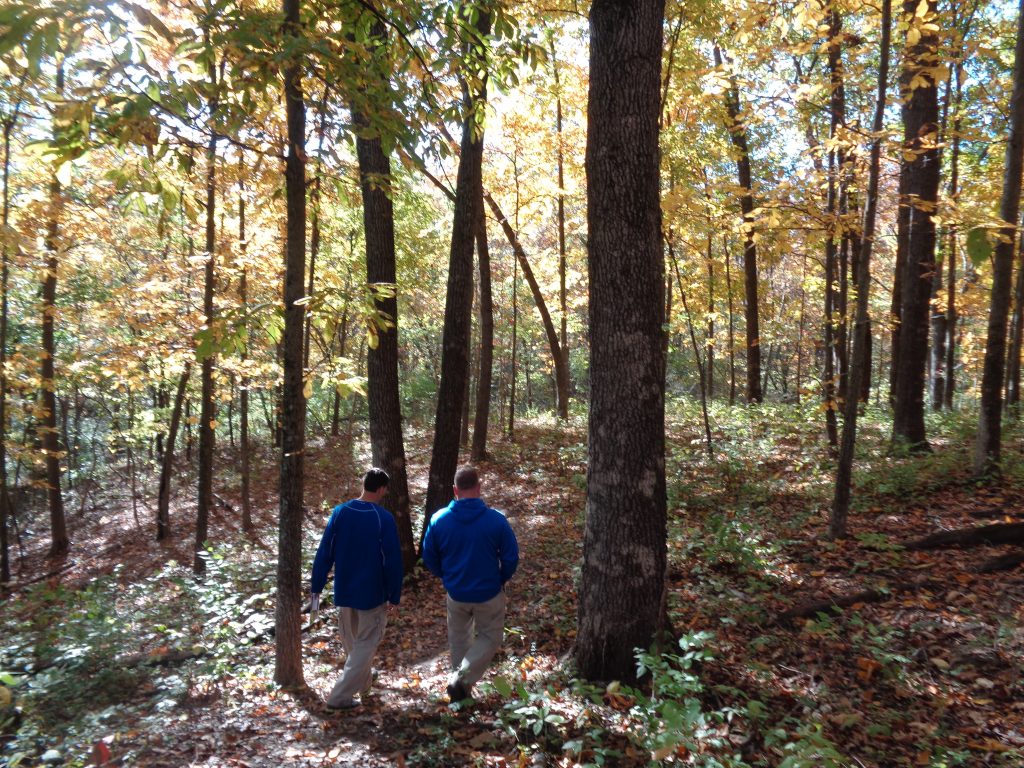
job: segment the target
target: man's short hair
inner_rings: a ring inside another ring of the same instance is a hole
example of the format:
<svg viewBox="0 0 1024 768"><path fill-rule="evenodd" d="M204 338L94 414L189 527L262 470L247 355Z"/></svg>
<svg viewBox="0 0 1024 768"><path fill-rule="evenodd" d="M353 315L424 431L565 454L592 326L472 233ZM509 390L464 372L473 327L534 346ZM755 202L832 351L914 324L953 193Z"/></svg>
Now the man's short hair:
<svg viewBox="0 0 1024 768"><path fill-rule="evenodd" d="M380 488L388 485L390 479L386 471L380 468L374 467L367 471L363 479L363 489L370 492L377 492Z"/></svg>
<svg viewBox="0 0 1024 768"><path fill-rule="evenodd" d="M474 488L480 483L478 471L473 466L463 466L457 470L454 480L455 486L460 490L469 490Z"/></svg>

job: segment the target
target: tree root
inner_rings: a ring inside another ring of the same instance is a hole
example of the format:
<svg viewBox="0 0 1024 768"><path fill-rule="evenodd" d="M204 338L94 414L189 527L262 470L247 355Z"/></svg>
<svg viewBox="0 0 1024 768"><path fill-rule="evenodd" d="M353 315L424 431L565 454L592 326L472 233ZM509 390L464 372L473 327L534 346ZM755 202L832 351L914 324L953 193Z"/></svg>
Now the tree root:
<svg viewBox="0 0 1024 768"><path fill-rule="evenodd" d="M977 569L977 573L989 573L1001 571L1010 570L1024 563L1024 551L1018 551L992 558L979 565Z"/></svg>
<svg viewBox="0 0 1024 768"><path fill-rule="evenodd" d="M905 545L906 550L918 550L954 547L974 547L987 545L1010 544L1024 544L1024 523L997 523L973 528L941 531L911 542Z"/></svg>
<svg viewBox="0 0 1024 768"><path fill-rule="evenodd" d="M837 596L800 604L778 615L773 622L777 624L786 624L798 619L812 618L820 613L830 613L838 609L844 609L860 603L873 603L884 602L902 593L912 592L922 589L942 586L931 581L897 583L884 588L867 590L848 595Z"/></svg>

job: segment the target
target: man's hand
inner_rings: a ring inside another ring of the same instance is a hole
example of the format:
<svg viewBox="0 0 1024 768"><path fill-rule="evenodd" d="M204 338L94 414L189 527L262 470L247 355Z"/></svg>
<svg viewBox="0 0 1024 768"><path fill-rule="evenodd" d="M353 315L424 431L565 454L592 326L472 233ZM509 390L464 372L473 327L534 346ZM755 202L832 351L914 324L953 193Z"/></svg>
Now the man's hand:
<svg viewBox="0 0 1024 768"><path fill-rule="evenodd" d="M311 626L317 622L318 618L320 598L320 593L311 593L310 612L310 624Z"/></svg>

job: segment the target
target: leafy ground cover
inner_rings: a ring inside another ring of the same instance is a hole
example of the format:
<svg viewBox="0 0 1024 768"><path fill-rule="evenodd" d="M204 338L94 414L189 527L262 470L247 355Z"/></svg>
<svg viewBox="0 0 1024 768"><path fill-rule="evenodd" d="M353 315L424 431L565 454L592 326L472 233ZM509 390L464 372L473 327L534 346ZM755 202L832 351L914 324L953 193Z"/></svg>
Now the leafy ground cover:
<svg viewBox="0 0 1024 768"><path fill-rule="evenodd" d="M511 587L506 648L473 707L451 708L443 695L446 646L442 589L436 579L420 571L413 573L379 652L376 693L356 712L328 716L319 703L338 675L340 647L330 611L304 635L306 693L285 693L273 685L274 491L269 470L257 490L260 536L249 542L237 531L236 499L226 487L211 530L212 549L207 579L197 584L188 571L191 509L183 493L174 512L175 543L160 545L134 523L130 505L111 483L80 518L73 567L29 585L49 567L38 554L45 542L29 540L21 587L0 608L3 758L9 765L66 764L238 766L687 765L758 766L1016 766L1024 762L1021 607L1024 588L1019 569L982 573L982 566L1011 546L909 550L906 545L932 532L1020 520L1024 493L1019 437L1009 438L1007 476L999 486L977 486L968 475L971 425L947 417L930 425L936 453L921 457L891 456L884 424L869 411L859 456L851 540L835 542L824 539L832 470L816 411L789 405L712 411L714 457L704 452L697 410L679 404L669 416L669 609L677 640L637 657L644 674L636 688L613 681L585 684L573 679L571 661L585 491L585 430L581 420L565 428L538 418L520 427L515 442L494 442L492 459L483 465L486 498L509 514L521 542L523 562ZM363 460L341 443L317 446L307 489L309 552L329 506L349 494ZM421 435L410 450L413 495L422 497L428 458ZM219 476L231 476L228 455Z"/></svg>

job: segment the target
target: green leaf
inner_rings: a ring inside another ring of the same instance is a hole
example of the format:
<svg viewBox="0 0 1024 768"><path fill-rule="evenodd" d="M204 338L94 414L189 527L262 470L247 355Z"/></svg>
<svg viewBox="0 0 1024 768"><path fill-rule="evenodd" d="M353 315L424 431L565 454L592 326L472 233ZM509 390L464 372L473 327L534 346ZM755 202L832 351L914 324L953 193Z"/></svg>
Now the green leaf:
<svg viewBox="0 0 1024 768"><path fill-rule="evenodd" d="M513 693L513 688L509 680L502 676L498 676L492 680L492 684L501 696L508 699Z"/></svg>
<svg viewBox="0 0 1024 768"><path fill-rule="evenodd" d="M968 232L967 239L967 247L968 255L975 267L980 267L991 259L992 253L992 247L987 234L987 229L983 227L975 227Z"/></svg>

